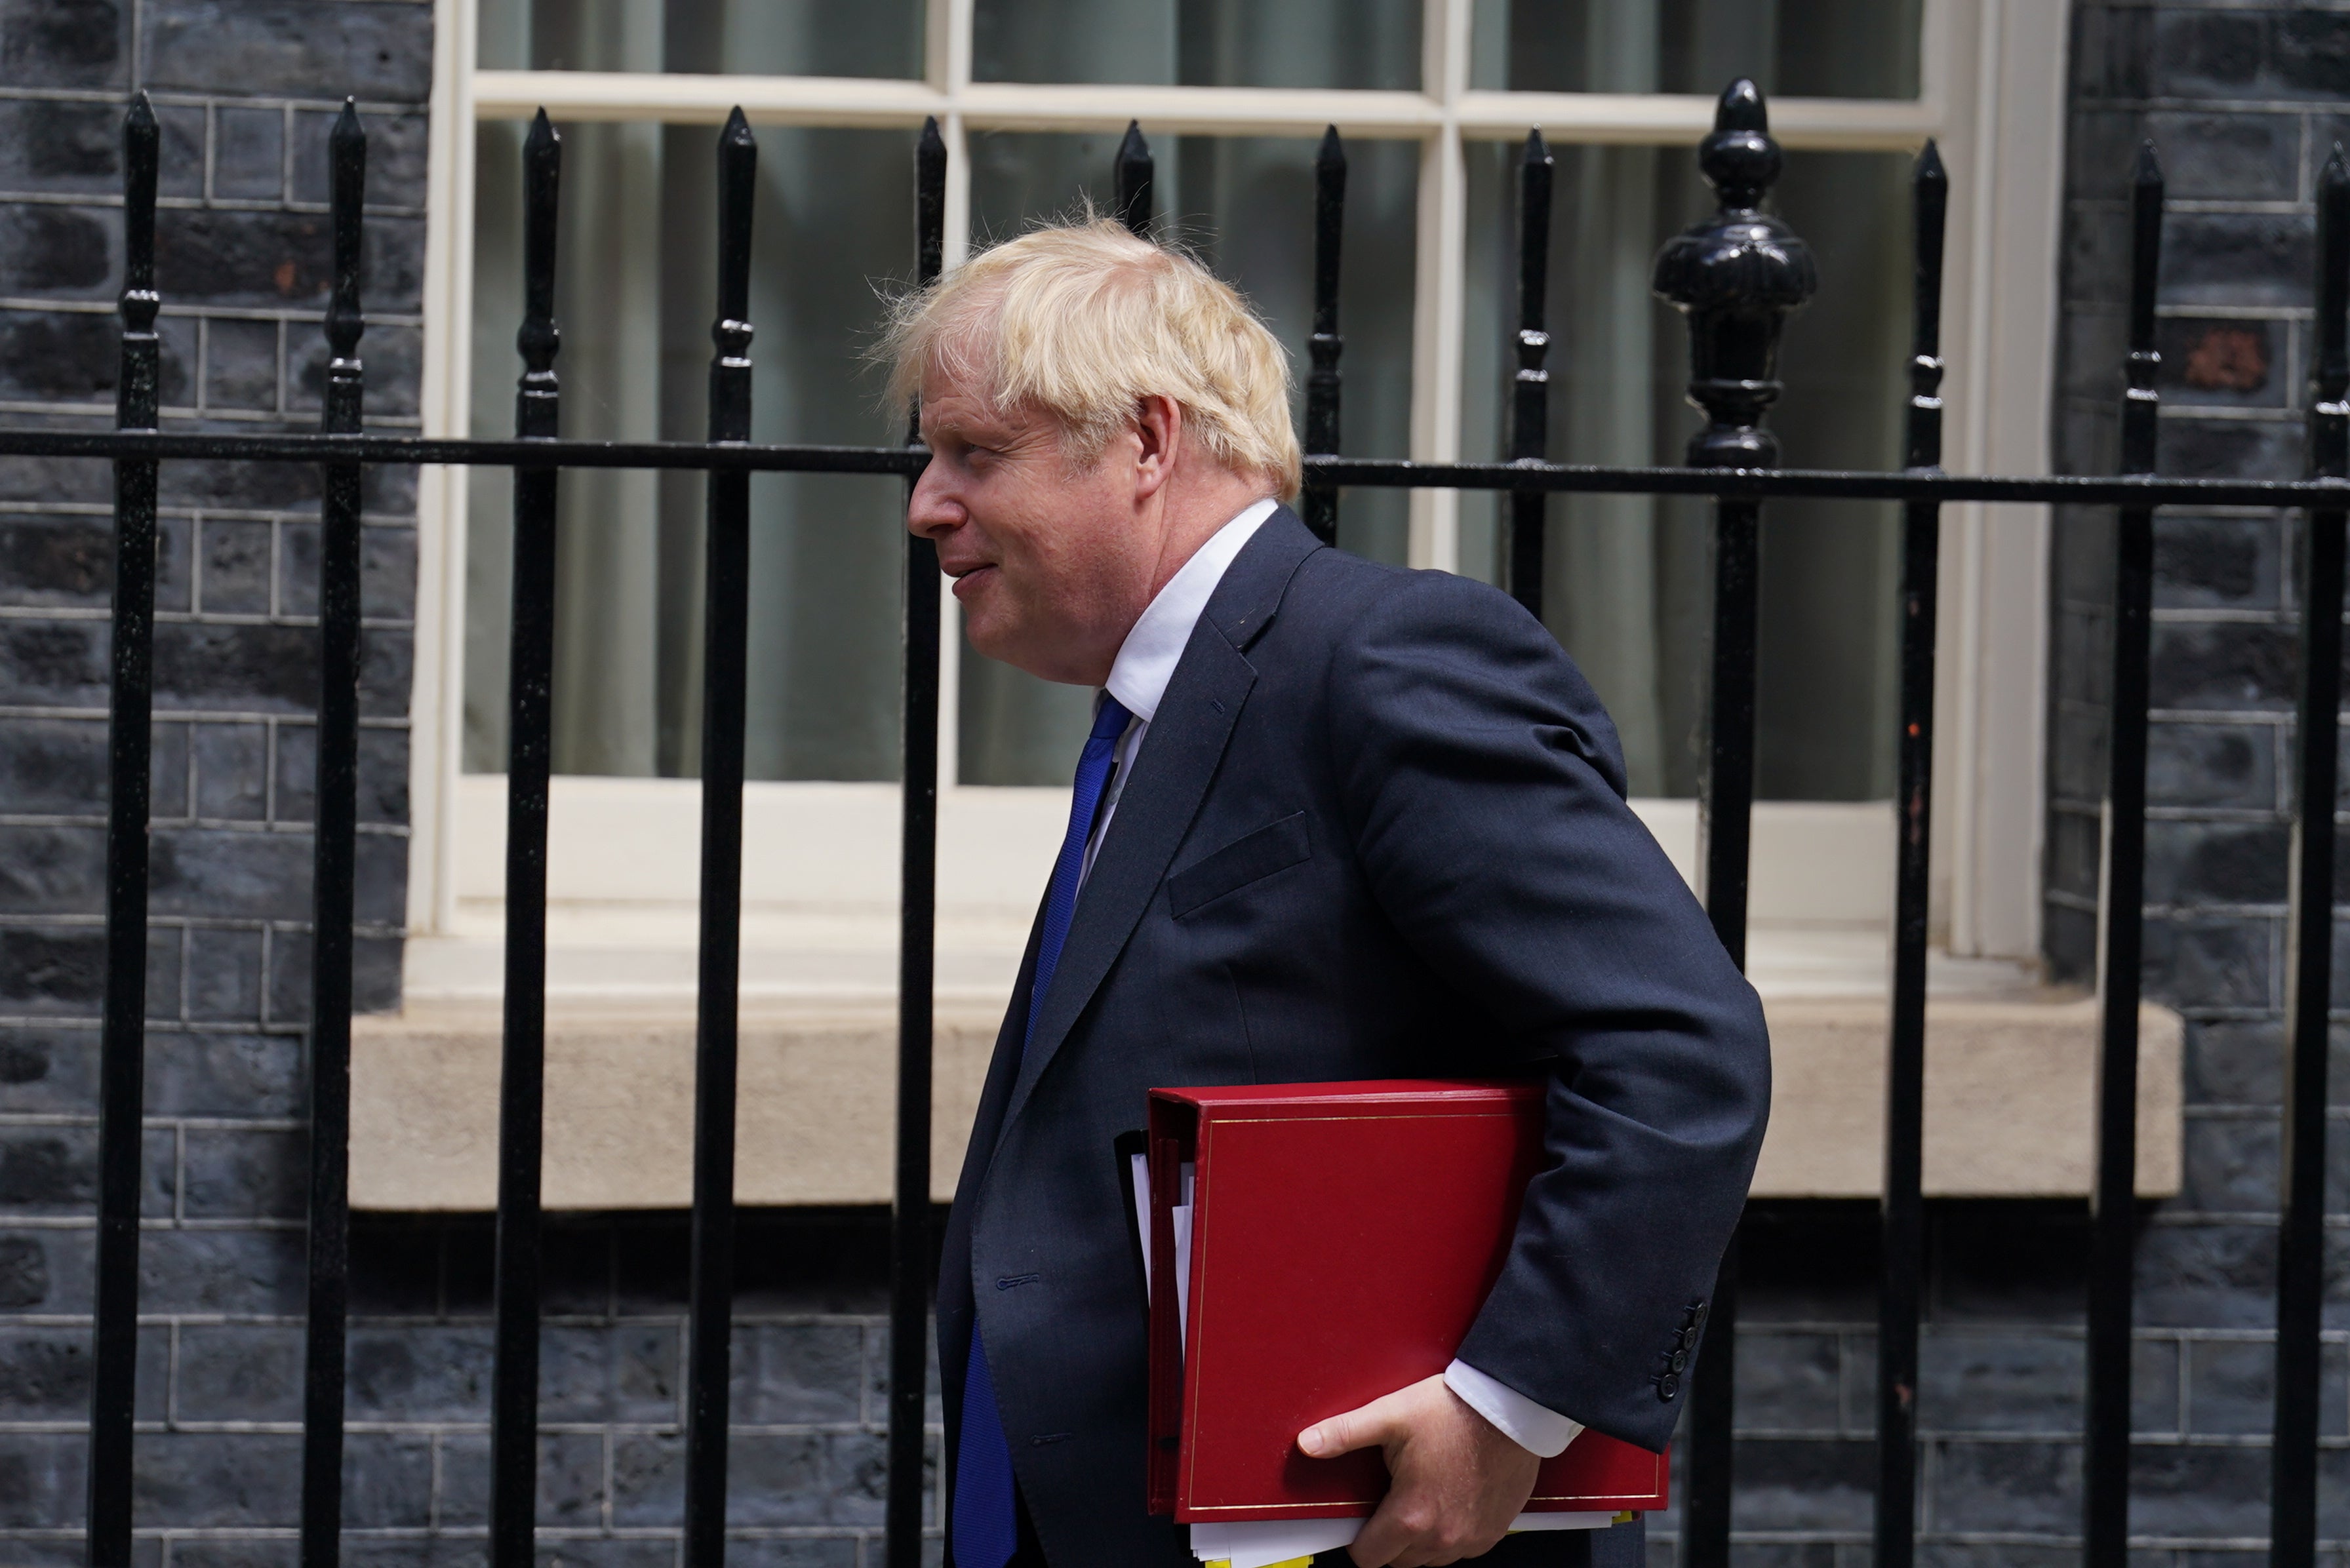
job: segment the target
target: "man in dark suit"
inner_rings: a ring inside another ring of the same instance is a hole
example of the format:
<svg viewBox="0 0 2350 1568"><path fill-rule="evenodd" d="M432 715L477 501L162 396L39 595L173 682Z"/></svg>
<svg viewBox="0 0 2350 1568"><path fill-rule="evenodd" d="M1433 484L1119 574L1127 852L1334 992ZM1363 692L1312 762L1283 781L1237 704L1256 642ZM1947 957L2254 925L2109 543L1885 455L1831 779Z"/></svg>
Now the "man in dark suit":
<svg viewBox="0 0 2350 1568"><path fill-rule="evenodd" d="M1627 805L1619 744L1596 695L1546 630L1502 593L1459 576L1383 567L1321 545L1276 497L1295 493L1298 470L1282 350L1234 295L1190 260L1097 223L1042 230L986 253L899 308L888 345L932 454L910 505L910 528L936 543L977 649L1048 679L1100 688L1092 732L1076 764L1072 816L983 1092L944 1249L938 1308L948 1430L950 1558L960 1568L1189 1564L1184 1531L1145 1511L1146 1326L1112 1148L1155 1086L1546 1072L1548 1159L1529 1186L1508 1262L1450 1370L1299 1434L1309 1457L1382 1448L1393 1486L1348 1551L1357 1564L1566 1562L1571 1532L1503 1536L1540 1464L1586 1428L1661 1449L1682 1407L1711 1283L1751 1178L1768 1106L1768 1053L1760 1007L1670 864Z"/></svg>

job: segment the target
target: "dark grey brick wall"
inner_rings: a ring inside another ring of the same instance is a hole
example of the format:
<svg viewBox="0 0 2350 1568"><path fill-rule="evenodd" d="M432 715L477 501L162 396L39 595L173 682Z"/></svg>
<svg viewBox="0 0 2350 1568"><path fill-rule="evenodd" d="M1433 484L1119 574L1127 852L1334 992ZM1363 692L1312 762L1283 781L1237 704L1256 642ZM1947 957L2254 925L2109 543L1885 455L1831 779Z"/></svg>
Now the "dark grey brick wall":
<svg viewBox="0 0 2350 1568"><path fill-rule="evenodd" d="M315 474L297 469L186 463L164 467L158 602L139 1507L142 1561L204 1564L290 1561L293 1347L298 1340L317 498ZM329 259L324 138L344 93L357 92L372 133L365 354L370 421L394 429L417 422L431 6L408 0L0 0L0 417L16 422L110 423L122 256L119 122L132 88L151 90L163 128L159 261L166 423L226 429L315 428L326 356L319 325ZM78 1561L87 1393L105 776L110 474L103 464L0 463L0 1562ZM359 996L371 1008L396 1002L406 860L407 713L415 565L411 472L372 472L367 484ZM435 1441L380 1421L352 1438L355 1522L431 1521Z"/></svg>
<svg viewBox="0 0 2350 1568"><path fill-rule="evenodd" d="M2265 1538L2278 1189L2279 1095L2293 693L2298 678L2297 524L2275 513L2220 510L2158 519L2146 985L2188 1017L2185 1191L2147 1214L2139 1267L2140 1387L2133 1531L2185 1564L2249 1555ZM2110 472L2116 458L2126 268L2125 179L2137 142L2151 137L2161 149L2170 196L2160 295L2163 471L2193 475L2294 476L2302 471L2311 326L2314 178L2336 140L2350 136L2350 11L2329 5L2076 3L2062 270L2064 327L2053 432L2060 469ZM2059 978L2092 978L2110 633L2110 514L2062 513L2052 563L2052 668L2046 909L2047 959ZM2350 1544L2350 1052L2337 1044L2333 1076L2323 1536Z"/></svg>

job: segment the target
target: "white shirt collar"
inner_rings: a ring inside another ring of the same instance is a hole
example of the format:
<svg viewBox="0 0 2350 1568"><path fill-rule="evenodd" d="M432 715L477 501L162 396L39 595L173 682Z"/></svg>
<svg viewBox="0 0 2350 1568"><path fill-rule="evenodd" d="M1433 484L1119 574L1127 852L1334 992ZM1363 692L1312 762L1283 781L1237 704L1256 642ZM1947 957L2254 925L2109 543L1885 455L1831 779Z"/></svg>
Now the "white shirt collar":
<svg viewBox="0 0 2350 1568"><path fill-rule="evenodd" d="M1199 618L1232 560L1278 504L1269 497L1246 507L1205 542L1151 600L1122 644L1106 684L1110 694L1144 722L1150 722Z"/></svg>

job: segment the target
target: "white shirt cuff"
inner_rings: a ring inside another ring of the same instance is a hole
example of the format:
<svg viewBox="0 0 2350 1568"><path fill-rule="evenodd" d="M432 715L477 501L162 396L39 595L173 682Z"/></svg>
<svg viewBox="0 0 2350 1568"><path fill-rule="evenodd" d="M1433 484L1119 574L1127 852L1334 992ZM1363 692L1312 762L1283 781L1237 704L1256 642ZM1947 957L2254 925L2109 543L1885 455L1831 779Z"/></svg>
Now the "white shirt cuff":
<svg viewBox="0 0 2350 1568"><path fill-rule="evenodd" d="M1582 1425L1544 1407L1480 1370L1456 1358L1443 1374L1448 1388L1511 1439L1537 1457L1547 1459L1561 1453L1584 1428Z"/></svg>

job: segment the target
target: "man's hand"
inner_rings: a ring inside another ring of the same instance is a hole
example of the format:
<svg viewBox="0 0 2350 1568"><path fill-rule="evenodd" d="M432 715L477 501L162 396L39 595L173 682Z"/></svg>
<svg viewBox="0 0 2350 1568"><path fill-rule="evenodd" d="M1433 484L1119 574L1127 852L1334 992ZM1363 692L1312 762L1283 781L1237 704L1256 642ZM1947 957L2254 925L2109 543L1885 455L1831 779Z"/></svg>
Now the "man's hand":
<svg viewBox="0 0 2350 1568"><path fill-rule="evenodd" d="M1531 1494L1541 1460L1500 1431L1452 1392L1439 1374L1301 1432L1297 1447L1310 1458L1330 1458L1374 1446L1381 1449L1392 1481L1388 1494L1348 1550L1357 1568L1421 1568L1482 1555L1497 1544Z"/></svg>

